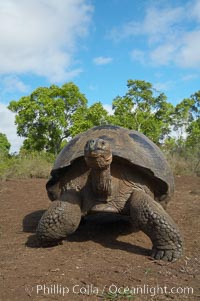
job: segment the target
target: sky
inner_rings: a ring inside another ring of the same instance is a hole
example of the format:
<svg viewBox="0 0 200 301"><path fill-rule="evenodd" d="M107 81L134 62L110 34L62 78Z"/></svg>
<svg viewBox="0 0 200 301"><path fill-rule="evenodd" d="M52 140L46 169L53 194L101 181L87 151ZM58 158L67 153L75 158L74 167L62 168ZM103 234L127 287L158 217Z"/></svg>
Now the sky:
<svg viewBox="0 0 200 301"><path fill-rule="evenodd" d="M157 90L166 94L167 100L175 105L200 90L200 0L101 0L0 0L0 132L5 133L12 146L11 152L18 151L23 140L16 135L15 115L7 109L10 100L19 100L21 96L30 95L38 86L48 86L55 84L60 86L64 83L71 81L75 83L88 100L89 105L100 100L110 112L113 99L118 95L123 96L127 91L127 79L137 79L151 82Z"/></svg>

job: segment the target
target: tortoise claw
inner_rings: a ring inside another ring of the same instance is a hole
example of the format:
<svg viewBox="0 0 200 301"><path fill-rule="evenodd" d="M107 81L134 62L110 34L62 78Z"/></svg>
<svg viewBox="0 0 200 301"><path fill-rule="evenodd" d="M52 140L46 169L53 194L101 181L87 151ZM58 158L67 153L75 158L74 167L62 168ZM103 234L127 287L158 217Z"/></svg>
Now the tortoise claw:
<svg viewBox="0 0 200 301"><path fill-rule="evenodd" d="M153 250L152 248L152 254L151 254L153 258L157 260L161 260L170 262L174 262L180 258L182 254L181 254L180 250L175 250L171 249L171 250L168 249L166 250L154 248Z"/></svg>

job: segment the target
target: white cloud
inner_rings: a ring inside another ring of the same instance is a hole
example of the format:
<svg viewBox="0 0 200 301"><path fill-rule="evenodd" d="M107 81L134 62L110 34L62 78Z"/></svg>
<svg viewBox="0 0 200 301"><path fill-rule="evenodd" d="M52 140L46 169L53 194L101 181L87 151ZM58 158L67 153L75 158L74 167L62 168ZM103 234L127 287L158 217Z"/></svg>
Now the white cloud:
<svg viewBox="0 0 200 301"><path fill-rule="evenodd" d="M196 20L200 22L200 1L198 0L194 0L196 1L192 1L190 4L190 9L192 16L192 17L196 18Z"/></svg>
<svg viewBox="0 0 200 301"><path fill-rule="evenodd" d="M6 134L7 137L9 142L11 143L11 148L10 152L12 153L14 152L18 152L22 144L24 139L18 136L17 135L16 131L15 118L15 114L8 110L5 104L0 103L0 132Z"/></svg>
<svg viewBox="0 0 200 301"><path fill-rule="evenodd" d="M105 65L110 63L114 60L110 57L106 57L100 56L93 59L94 64L99 65Z"/></svg>
<svg viewBox="0 0 200 301"><path fill-rule="evenodd" d="M54 81L57 82L55 81L62 81L64 79L66 81L75 77L76 77L83 72L82 68L78 68L74 69L70 71L65 72L64 75L61 71L60 76L57 76ZM59 79L60 77L60 80Z"/></svg>
<svg viewBox="0 0 200 301"><path fill-rule="evenodd" d="M179 66L185 68L200 68L200 29L199 31L195 31L187 33L185 32L181 38L175 43L172 42L174 41L169 41L165 44L161 44L153 50L151 51L149 55L153 63L161 65L167 65L170 63L174 63Z"/></svg>
<svg viewBox="0 0 200 301"><path fill-rule="evenodd" d="M104 109L111 115L115 114L114 113L114 110L112 109L112 105L108 104L103 104Z"/></svg>
<svg viewBox="0 0 200 301"><path fill-rule="evenodd" d="M88 88L90 91L94 91L98 90L97 86L92 84L91 83L88 87Z"/></svg>
<svg viewBox="0 0 200 301"><path fill-rule="evenodd" d="M142 64L146 63L145 62L145 52L141 50L137 49L134 49L131 53L131 59L135 61L138 61Z"/></svg>
<svg viewBox="0 0 200 301"><path fill-rule="evenodd" d="M5 76L1 78L0 79L2 84L4 88L4 93L9 93L15 91L23 92L24 93L28 91L29 90L29 86L25 85L17 76L13 75L7 75L9 76Z"/></svg>
<svg viewBox="0 0 200 301"><path fill-rule="evenodd" d="M184 81L188 81L198 78L198 75L196 74L189 74L182 76L181 80Z"/></svg>
<svg viewBox="0 0 200 301"><path fill-rule="evenodd" d="M166 8L148 7L146 10L146 14L144 18L141 22L137 21L131 21L121 26L122 27L112 29L110 36L114 41L119 41L125 38L133 37L139 35L148 35L151 42L151 40L155 41L161 38L167 32L173 33L174 29L178 22L183 19L184 8L182 7L172 8L174 9Z"/></svg>
<svg viewBox="0 0 200 301"><path fill-rule="evenodd" d="M32 0L27 1L25 0L9 0L0 2L0 74L6 74L13 73L20 74L29 72L41 76L45 76L51 81L58 82L72 76L76 76L81 70L75 68L75 70L72 69L74 62L74 54L77 49L77 39L84 37L87 33L91 17L92 9L87 0L42 0L38 1Z"/></svg>
<svg viewBox="0 0 200 301"><path fill-rule="evenodd" d="M155 89L159 92L166 91L170 90L174 85L174 81L167 81L165 82L157 82L153 85Z"/></svg>
<svg viewBox="0 0 200 301"><path fill-rule="evenodd" d="M157 47L153 50L151 52L149 55L151 59L152 62L156 64L163 65L167 65L173 61L174 57L176 54L177 46L169 43L167 44L162 44Z"/></svg>
<svg viewBox="0 0 200 301"><path fill-rule="evenodd" d="M177 53L176 61L178 65L182 66L180 67L185 67L200 68L200 29L199 31L195 31L185 34L185 35L182 40L182 44L179 50L179 53Z"/></svg>
<svg viewBox="0 0 200 301"><path fill-rule="evenodd" d="M167 38L164 34L169 34L173 36L175 30L179 30L178 24L183 20L184 14L184 9L183 7L167 8L160 8L152 7L147 10L146 15L146 16L142 25L142 32L143 34L147 34L150 38L150 42L160 41L160 39L164 40Z"/></svg>
<svg viewBox="0 0 200 301"><path fill-rule="evenodd" d="M139 36L144 41L141 49L134 48L130 54L131 55L131 59L139 61L141 63L150 63L156 65L167 65L174 64L183 68L193 68L200 69L200 32L199 28L200 24L200 0L192 0L184 3L178 6L164 2L158 2L152 6L148 6L146 9L144 18L140 21L132 21L125 24L118 28L113 29L110 36L116 41L119 41L126 38L132 39L136 45L135 39Z"/></svg>

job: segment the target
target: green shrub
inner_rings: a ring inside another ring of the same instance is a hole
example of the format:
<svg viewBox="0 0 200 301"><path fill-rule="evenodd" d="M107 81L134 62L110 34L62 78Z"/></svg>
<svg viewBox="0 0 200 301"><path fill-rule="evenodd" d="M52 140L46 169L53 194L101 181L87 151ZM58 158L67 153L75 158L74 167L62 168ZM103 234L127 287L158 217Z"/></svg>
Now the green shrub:
<svg viewBox="0 0 200 301"><path fill-rule="evenodd" d="M55 157L51 154L43 152L32 152L30 153L22 151L19 155L14 155L10 156L0 152L0 179L4 180L12 178L48 178L50 174ZM194 149L190 150L188 149L183 152L175 152L167 151L165 148L164 151L165 155L175 175L185 175L183 174L192 175L200 175L200 164L199 149Z"/></svg>
<svg viewBox="0 0 200 301"><path fill-rule="evenodd" d="M7 177L7 173L10 168L11 164L12 166L12 161L11 157L10 157L4 153L0 152L0 179L8 178Z"/></svg>
<svg viewBox="0 0 200 301"><path fill-rule="evenodd" d="M40 153L34 152L32 153L22 153L18 155L10 156L5 156L0 158L0 179L5 180L5 179L14 178L48 178L51 170L54 159L53 155L52 155L45 153Z"/></svg>

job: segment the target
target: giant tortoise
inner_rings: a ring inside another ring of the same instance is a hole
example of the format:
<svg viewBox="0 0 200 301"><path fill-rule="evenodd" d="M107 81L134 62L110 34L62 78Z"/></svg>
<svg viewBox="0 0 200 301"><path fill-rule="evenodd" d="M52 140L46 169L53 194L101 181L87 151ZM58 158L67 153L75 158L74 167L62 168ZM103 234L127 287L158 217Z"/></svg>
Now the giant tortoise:
<svg viewBox="0 0 200 301"><path fill-rule="evenodd" d="M128 216L132 222L135 230L142 230L151 240L153 245L152 250L152 257L159 260L174 261L178 259L182 253L183 242L181 235L177 226L165 210L168 201L174 190L174 179L168 164L159 148L150 140L144 135L136 131L130 130L118 126L106 125L95 127L83 133L78 135L67 144L58 156L51 173L51 177L47 183L46 187L49 198L53 202L49 208L44 214L39 222L36 233L39 240L44 244L59 241L65 238L77 229L82 217L91 214L108 212Z"/></svg>

